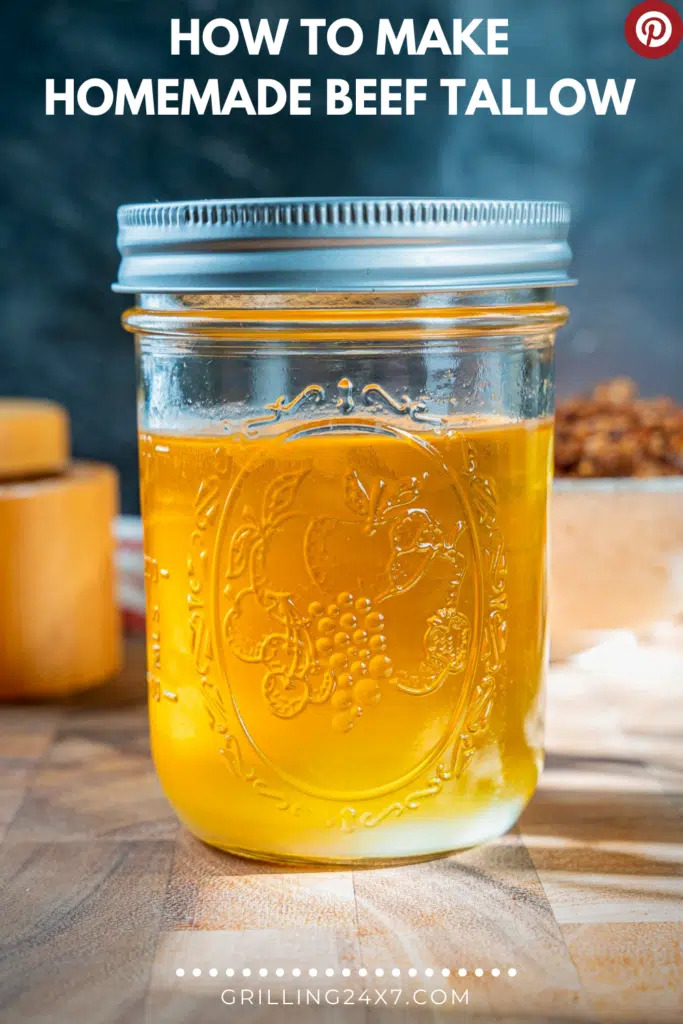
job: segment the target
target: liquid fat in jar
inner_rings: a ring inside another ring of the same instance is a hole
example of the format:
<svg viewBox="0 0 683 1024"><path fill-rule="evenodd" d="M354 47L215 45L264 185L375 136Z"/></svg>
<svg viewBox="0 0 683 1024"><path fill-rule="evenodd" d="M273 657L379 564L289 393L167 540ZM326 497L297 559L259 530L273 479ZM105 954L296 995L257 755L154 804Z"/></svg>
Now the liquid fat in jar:
<svg viewBox="0 0 683 1024"><path fill-rule="evenodd" d="M168 798L191 831L214 846L256 858L327 862L382 862L434 855L485 841L510 828L534 790L541 765L546 602L547 504L552 462L553 344L567 311L555 301L554 288L568 283L567 210L562 204L386 200L295 200L125 207L120 211L121 289L138 293L124 324L136 334L139 364L141 497L145 539L150 720L155 763Z"/></svg>

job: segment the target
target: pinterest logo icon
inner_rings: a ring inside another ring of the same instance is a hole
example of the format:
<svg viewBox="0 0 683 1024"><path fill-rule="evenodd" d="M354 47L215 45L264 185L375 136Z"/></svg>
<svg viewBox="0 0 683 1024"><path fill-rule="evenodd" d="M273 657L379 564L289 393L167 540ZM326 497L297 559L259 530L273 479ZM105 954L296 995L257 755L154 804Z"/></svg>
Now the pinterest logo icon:
<svg viewBox="0 0 683 1024"><path fill-rule="evenodd" d="M683 20L676 9L662 0L645 0L632 9L627 18L625 28L626 39L633 50L640 55L651 59L668 56L676 50L683 39Z"/></svg>

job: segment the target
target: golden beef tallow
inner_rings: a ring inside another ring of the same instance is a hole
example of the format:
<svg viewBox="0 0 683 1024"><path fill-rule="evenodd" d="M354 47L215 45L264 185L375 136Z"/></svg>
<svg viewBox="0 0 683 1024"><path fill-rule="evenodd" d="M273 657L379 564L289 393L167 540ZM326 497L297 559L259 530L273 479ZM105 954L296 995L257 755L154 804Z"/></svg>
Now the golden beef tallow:
<svg viewBox="0 0 683 1024"><path fill-rule="evenodd" d="M149 703L153 754L164 789L183 821L204 841L243 855L277 860L375 863L423 857L482 842L510 828L534 790L541 764L545 634L548 488L552 472L553 344L568 311L555 300L554 287L569 284L568 211L563 204L456 200L314 199L198 202L123 207L119 214L120 289L138 295L123 322L136 336L139 367L141 494L146 562Z"/></svg>

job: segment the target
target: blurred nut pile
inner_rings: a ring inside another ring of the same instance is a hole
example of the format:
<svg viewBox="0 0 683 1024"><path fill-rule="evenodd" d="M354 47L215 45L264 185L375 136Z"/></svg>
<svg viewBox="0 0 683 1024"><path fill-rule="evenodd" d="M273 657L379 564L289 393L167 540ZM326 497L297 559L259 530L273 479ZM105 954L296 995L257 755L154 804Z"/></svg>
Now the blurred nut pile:
<svg viewBox="0 0 683 1024"><path fill-rule="evenodd" d="M559 402L556 413L555 468L557 476L584 477L651 477L683 474L683 409L667 397L639 398L637 385L628 378L617 378L598 385L589 397L575 397Z"/></svg>

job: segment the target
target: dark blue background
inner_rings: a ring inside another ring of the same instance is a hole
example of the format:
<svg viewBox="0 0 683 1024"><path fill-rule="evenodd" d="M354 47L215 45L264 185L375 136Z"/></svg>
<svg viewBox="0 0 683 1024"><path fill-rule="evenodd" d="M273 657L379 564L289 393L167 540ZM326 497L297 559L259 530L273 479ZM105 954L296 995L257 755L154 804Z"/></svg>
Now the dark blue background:
<svg viewBox="0 0 683 1024"><path fill-rule="evenodd" d="M193 0L183 3L161 0L12 0L4 6L0 65L2 108L0 267L3 288L0 393L45 395L64 402L72 414L76 455L114 461L123 473L125 509L134 510L137 504L132 341L117 324L125 300L108 291L116 272L114 209L120 202L226 196L333 194L414 194L566 199L574 211L573 243L580 286L568 296L574 318L558 344L558 384L565 392L612 373L633 374L646 392L666 391L683 399L683 48L663 60L647 60L630 51L622 30L632 0L403 0L327 2L298 0ZM440 77L539 79L539 92L560 77L638 78L629 116L582 114L572 118L448 117L444 97L419 106L416 117L262 118L64 116L44 116L44 78L107 78L280 78L428 77L435 85ZM374 25L379 17L509 17L510 57L377 58L373 52ZM276 58L170 56L169 31L172 17L292 18L282 56ZM368 45L350 58L308 57L296 22L301 16L352 17L366 26Z"/></svg>

